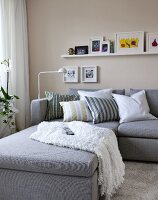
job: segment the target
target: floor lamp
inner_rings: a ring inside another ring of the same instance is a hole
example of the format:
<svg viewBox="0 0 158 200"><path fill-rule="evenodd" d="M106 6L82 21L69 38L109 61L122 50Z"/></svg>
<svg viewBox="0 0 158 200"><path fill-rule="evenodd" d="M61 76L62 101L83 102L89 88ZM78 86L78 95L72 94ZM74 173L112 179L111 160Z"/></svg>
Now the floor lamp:
<svg viewBox="0 0 158 200"><path fill-rule="evenodd" d="M39 72L38 75L38 99L40 99L40 75L42 74L46 74L57 73L61 73L65 74L67 72L65 68L61 68L57 71L47 71Z"/></svg>

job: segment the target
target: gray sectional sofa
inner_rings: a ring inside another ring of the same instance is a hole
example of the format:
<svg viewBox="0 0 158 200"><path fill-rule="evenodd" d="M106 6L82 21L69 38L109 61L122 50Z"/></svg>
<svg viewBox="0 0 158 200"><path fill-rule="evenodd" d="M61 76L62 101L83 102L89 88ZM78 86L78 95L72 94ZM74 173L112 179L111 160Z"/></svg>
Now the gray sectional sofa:
<svg viewBox="0 0 158 200"><path fill-rule="evenodd" d="M128 160L147 161L158 162L158 156L157 151L158 153L158 120L147 120L143 121L138 121L126 123L124 123L118 126L118 135L119 147L122 155L124 159ZM148 89L149 90L144 90L146 91L146 95L150 110L150 113L154 115L154 116L158 118L158 90L154 90ZM130 93L131 95L141 90L134 89L130 89Z"/></svg>
<svg viewBox="0 0 158 200"><path fill-rule="evenodd" d="M158 120L147 120L143 121L139 121L131 122L120 124L118 122L114 122L113 127L110 125L105 124L105 127L110 128L111 128L116 131L115 132L117 136L119 145L119 148L123 158L127 160L146 161L158 162L158 153L157 155L158 149ZM146 95L150 110L150 113L154 115L154 116L158 118L158 90L147 89L146 91ZM115 93L125 95L125 90L116 90L112 92ZM140 89L130 89L130 95L140 91ZM70 89L69 92L71 94L77 94L77 90L75 89ZM111 121L110 124L112 123Z"/></svg>
<svg viewBox="0 0 158 200"><path fill-rule="evenodd" d="M27 199L35 200L99 200L99 192L97 182L97 169L98 163L96 155L92 153L49 145L37 142L29 139L29 136L36 130L37 124L44 120L45 118L47 107L47 99L38 99L32 101L31 111L32 115L32 127L0 140L0 200L29 200ZM158 120L150 120L146 121L141 121L119 124L119 122L108 122L96 124L98 126L109 128L115 132L118 139L119 147L122 155L124 159L146 161L158 161ZM158 90L147 90L147 99L153 115L158 116ZM114 93L125 95L125 90L116 90ZM71 88L69 92L71 94L76 94L77 90ZM137 90L131 90L131 93L137 92Z"/></svg>

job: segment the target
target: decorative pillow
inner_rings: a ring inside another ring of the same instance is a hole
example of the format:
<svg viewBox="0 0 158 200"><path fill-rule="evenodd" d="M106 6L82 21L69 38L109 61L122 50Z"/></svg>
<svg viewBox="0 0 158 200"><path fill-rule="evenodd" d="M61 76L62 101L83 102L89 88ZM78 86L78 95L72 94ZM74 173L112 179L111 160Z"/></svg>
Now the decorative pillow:
<svg viewBox="0 0 158 200"><path fill-rule="evenodd" d="M120 123L133 121L142 120L152 119L156 119L156 117L155 117L148 112L150 111L149 108L148 103L146 97L145 91L143 90L139 92L132 95L131 97L122 95L113 94L113 96L115 99L118 105L119 109Z"/></svg>
<svg viewBox="0 0 158 200"><path fill-rule="evenodd" d="M52 92L50 92L46 91L45 93L46 97L48 100L47 111L45 120L50 121L54 119L62 118L63 116L63 111L62 107L61 107L59 102L66 101L72 101L76 100L76 101L80 99L79 95L62 95Z"/></svg>
<svg viewBox="0 0 158 200"><path fill-rule="evenodd" d="M158 117L158 89L145 89L146 96L150 110L150 113L156 117ZM130 96L142 90L143 89L130 89Z"/></svg>
<svg viewBox="0 0 158 200"><path fill-rule="evenodd" d="M101 98L89 97L85 97L87 103L92 115L93 119L93 123L101 123L107 121L117 121L119 118L118 107L114 99L112 98Z"/></svg>
<svg viewBox="0 0 158 200"><path fill-rule="evenodd" d="M60 104L63 108L64 114L64 122L75 121L92 121L92 117L87 105L86 102L81 100L82 101L76 101L64 102L60 102Z"/></svg>
<svg viewBox="0 0 158 200"><path fill-rule="evenodd" d="M80 95L81 100L85 100L85 96L89 97L104 98L112 98L112 89L102 89L104 90L100 90L92 92L80 90L78 90L78 94Z"/></svg>

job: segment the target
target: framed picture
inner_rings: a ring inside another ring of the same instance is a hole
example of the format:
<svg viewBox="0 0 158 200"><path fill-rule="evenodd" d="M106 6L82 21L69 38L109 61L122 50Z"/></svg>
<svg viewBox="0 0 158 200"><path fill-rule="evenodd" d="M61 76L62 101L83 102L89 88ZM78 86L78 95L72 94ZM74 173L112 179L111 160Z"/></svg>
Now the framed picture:
<svg viewBox="0 0 158 200"><path fill-rule="evenodd" d="M81 66L81 81L84 82L97 82L97 66Z"/></svg>
<svg viewBox="0 0 158 200"><path fill-rule="evenodd" d="M88 54L88 46L75 46L75 54L77 55L81 55Z"/></svg>
<svg viewBox="0 0 158 200"><path fill-rule="evenodd" d="M90 38L90 53L101 53L101 45L104 39L104 37L92 37L94 38Z"/></svg>
<svg viewBox="0 0 158 200"><path fill-rule="evenodd" d="M78 66L64 66L64 67L67 71L64 75L64 82L76 82L77 84L78 80Z"/></svg>
<svg viewBox="0 0 158 200"><path fill-rule="evenodd" d="M147 47L146 45L147 48L145 49L149 52L158 52L158 33L147 33L146 36L146 41Z"/></svg>
<svg viewBox="0 0 158 200"><path fill-rule="evenodd" d="M101 52L104 53L109 54L110 52L110 41L103 41L101 44Z"/></svg>
<svg viewBox="0 0 158 200"><path fill-rule="evenodd" d="M116 53L124 53L128 54L133 53L140 53L144 52L144 32L139 31L137 32L128 32L116 33L115 43Z"/></svg>

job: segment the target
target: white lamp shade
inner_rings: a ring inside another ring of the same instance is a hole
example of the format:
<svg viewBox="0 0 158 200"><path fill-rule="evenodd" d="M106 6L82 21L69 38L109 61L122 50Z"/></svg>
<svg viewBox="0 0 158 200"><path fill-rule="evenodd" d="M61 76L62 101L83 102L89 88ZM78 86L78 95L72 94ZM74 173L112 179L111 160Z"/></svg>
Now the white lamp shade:
<svg viewBox="0 0 158 200"><path fill-rule="evenodd" d="M58 73L66 73L68 71L64 68L60 68L58 71Z"/></svg>

